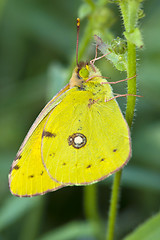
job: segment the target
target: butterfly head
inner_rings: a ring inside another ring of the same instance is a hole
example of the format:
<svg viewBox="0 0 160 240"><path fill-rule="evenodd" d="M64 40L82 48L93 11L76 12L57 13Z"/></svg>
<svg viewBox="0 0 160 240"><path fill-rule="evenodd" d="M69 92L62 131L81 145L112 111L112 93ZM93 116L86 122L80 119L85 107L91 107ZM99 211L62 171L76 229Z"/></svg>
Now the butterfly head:
<svg viewBox="0 0 160 240"><path fill-rule="evenodd" d="M85 80L88 79L90 73L90 69L88 63L86 64L82 67L79 69L78 73L79 77Z"/></svg>
<svg viewBox="0 0 160 240"><path fill-rule="evenodd" d="M82 87L84 83L88 82L88 80L91 81L91 80L95 80L94 77L99 76L101 75L100 71L94 66L94 67L90 64L89 64L86 62L80 62L74 70L71 78L70 81L69 86L70 84L70 88L75 87L75 86Z"/></svg>

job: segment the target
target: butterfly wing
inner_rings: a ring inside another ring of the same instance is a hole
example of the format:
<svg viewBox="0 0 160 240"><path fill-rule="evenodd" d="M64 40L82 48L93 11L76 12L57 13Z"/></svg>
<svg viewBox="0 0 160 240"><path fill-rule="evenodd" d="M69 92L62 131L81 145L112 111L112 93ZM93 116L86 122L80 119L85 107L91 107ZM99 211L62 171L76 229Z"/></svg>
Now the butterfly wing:
<svg viewBox="0 0 160 240"><path fill-rule="evenodd" d="M45 167L51 177L60 183L71 185L80 185L92 183L101 180L105 178L114 172L119 170L122 166L126 164L131 154L130 138L129 129L116 101L114 100L108 102L100 101L90 103L93 96L91 92L81 91L73 91L73 92L66 96L61 102L50 114L43 131L42 145L41 149L42 159Z"/></svg>
<svg viewBox="0 0 160 240"><path fill-rule="evenodd" d="M66 93L69 88L69 84L68 84L56 94L46 105L42 110L34 122L26 136L17 154L18 155L19 155L21 151L32 134L36 128L39 124L50 111L57 106L60 102L65 96Z"/></svg>
<svg viewBox="0 0 160 240"><path fill-rule="evenodd" d="M9 177L9 184L12 194L22 197L27 196L33 196L46 193L47 192L56 190L59 188L63 187L62 185L52 180L48 174L42 163L41 156L41 148L40 150L41 144L42 134L43 128L47 118L47 115L38 126L35 130L33 135L31 135L31 136L23 148L21 152L14 161L12 165Z"/></svg>
<svg viewBox="0 0 160 240"><path fill-rule="evenodd" d="M42 163L41 154L41 145L42 135L43 129L49 114L50 110L56 107L56 106L61 100L62 95L69 89L68 85L63 89L46 105L37 118L30 129L19 150L17 156L12 165L9 176L9 184L12 194L22 197L27 196L32 196L46 193L47 192L56 190L62 187L62 185L54 181L50 177L47 172Z"/></svg>

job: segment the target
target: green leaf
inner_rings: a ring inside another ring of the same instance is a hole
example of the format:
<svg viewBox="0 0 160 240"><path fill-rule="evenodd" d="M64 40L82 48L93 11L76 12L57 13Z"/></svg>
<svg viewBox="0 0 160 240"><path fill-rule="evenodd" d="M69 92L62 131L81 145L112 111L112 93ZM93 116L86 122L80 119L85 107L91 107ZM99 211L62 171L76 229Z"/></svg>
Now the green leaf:
<svg viewBox="0 0 160 240"><path fill-rule="evenodd" d="M92 11L91 6L85 3L81 5L78 12L78 15L81 20L88 16Z"/></svg>
<svg viewBox="0 0 160 240"><path fill-rule="evenodd" d="M108 55L104 56L111 62L112 62L115 67L120 71L125 71L126 69L127 64L126 61L127 57L127 53L126 52L123 54L117 54L113 52L110 52L110 45L105 44L99 36L95 35L94 38L98 47L98 48L101 52L101 53L105 55L106 54L108 53Z"/></svg>
<svg viewBox="0 0 160 240"><path fill-rule="evenodd" d="M138 167L132 166L128 166L124 169L122 177L122 185L125 186L131 187L135 189L143 189L155 191L159 192L160 190L160 174L150 169L146 169Z"/></svg>
<svg viewBox="0 0 160 240"><path fill-rule="evenodd" d="M1 231L9 225L16 221L19 218L27 212L33 207L36 206L39 201L40 198L39 197L35 198L22 198L12 197L5 201L5 202L3 206L1 206L0 213L0 231Z"/></svg>
<svg viewBox="0 0 160 240"><path fill-rule="evenodd" d="M57 93L66 85L65 83L66 79L67 71L59 62L53 62L49 67L47 73L47 81L46 98L49 100Z"/></svg>
<svg viewBox="0 0 160 240"><path fill-rule="evenodd" d="M80 222L72 222L62 227L57 230L52 231L48 233L38 240L54 240L52 239L59 240L70 240L79 238L92 236L94 234L94 230L93 225L89 224L90 223Z"/></svg>
<svg viewBox="0 0 160 240"><path fill-rule="evenodd" d="M147 221L143 224L138 227L134 232L130 234L122 240L159 240L160 238L160 213L159 213L152 217Z"/></svg>
<svg viewBox="0 0 160 240"><path fill-rule="evenodd" d="M143 42L141 33L139 29L140 28L135 28L133 32L129 33L128 32L124 32L124 35L128 41L129 41L136 45L137 47L142 48L143 46Z"/></svg>
<svg viewBox="0 0 160 240"><path fill-rule="evenodd" d="M129 163L124 169L121 182L123 187L128 187L132 189L136 189L159 192L160 190L160 183L159 185L160 179L160 174L156 172L151 169L144 168L136 166L131 166ZM101 184L110 184L113 180L113 175L100 183Z"/></svg>
<svg viewBox="0 0 160 240"><path fill-rule="evenodd" d="M133 151L135 154L138 160L139 165L140 164L143 164L143 167L148 168L152 171L153 168L160 176L160 175L158 171L160 171L160 163L159 159L160 153L160 124L158 121L154 121L154 123L147 124L145 127L145 125L140 129L136 132L135 137L136 140L133 143ZM160 179L158 183L160 187Z"/></svg>

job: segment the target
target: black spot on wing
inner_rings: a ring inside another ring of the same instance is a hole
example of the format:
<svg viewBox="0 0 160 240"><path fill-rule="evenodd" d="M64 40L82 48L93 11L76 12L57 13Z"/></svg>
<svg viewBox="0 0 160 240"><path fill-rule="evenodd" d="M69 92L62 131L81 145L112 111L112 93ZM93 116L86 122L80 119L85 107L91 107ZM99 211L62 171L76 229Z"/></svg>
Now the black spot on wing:
<svg viewBox="0 0 160 240"><path fill-rule="evenodd" d="M50 157L54 157L55 155L55 153L50 153L49 155Z"/></svg>
<svg viewBox="0 0 160 240"><path fill-rule="evenodd" d="M116 152L117 150L118 149L113 149L113 152Z"/></svg>
<svg viewBox="0 0 160 240"><path fill-rule="evenodd" d="M21 159L22 156L20 154L19 156L15 156L17 157L13 160L15 161L19 159Z"/></svg>
<svg viewBox="0 0 160 240"><path fill-rule="evenodd" d="M89 165L85 168L91 168L91 165Z"/></svg>
<svg viewBox="0 0 160 240"><path fill-rule="evenodd" d="M102 162L106 159L103 158L99 161Z"/></svg>
<svg viewBox="0 0 160 240"><path fill-rule="evenodd" d="M61 165L65 166L67 164L65 162Z"/></svg>
<svg viewBox="0 0 160 240"><path fill-rule="evenodd" d="M56 137L56 134L54 133L50 133L52 132L46 131L44 130L42 134L42 137Z"/></svg>
<svg viewBox="0 0 160 240"><path fill-rule="evenodd" d="M18 170L20 167L18 164L14 166L13 169Z"/></svg>
<svg viewBox="0 0 160 240"><path fill-rule="evenodd" d="M41 171L40 175L42 176L44 172L45 171Z"/></svg>
<svg viewBox="0 0 160 240"><path fill-rule="evenodd" d="M29 175L28 178L33 178L35 176L33 175Z"/></svg>
<svg viewBox="0 0 160 240"><path fill-rule="evenodd" d="M92 99L89 99L88 107L90 108L92 105L96 103L96 100Z"/></svg>

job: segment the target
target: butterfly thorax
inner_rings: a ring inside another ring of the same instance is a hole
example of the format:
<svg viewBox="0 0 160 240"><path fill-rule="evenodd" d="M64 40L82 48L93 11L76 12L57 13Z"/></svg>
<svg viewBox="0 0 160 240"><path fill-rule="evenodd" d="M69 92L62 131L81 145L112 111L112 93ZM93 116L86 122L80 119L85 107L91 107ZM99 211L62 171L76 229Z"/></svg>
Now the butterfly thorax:
<svg viewBox="0 0 160 240"><path fill-rule="evenodd" d="M69 84L70 88L76 87L78 90L83 91L87 91L93 94L93 100L100 100L102 101L107 100L113 97L112 89L110 85L109 84L105 84L103 83L108 81L107 80L101 77L101 74L98 68L94 66L86 64L87 63L79 63L81 64L74 69L74 70Z"/></svg>

